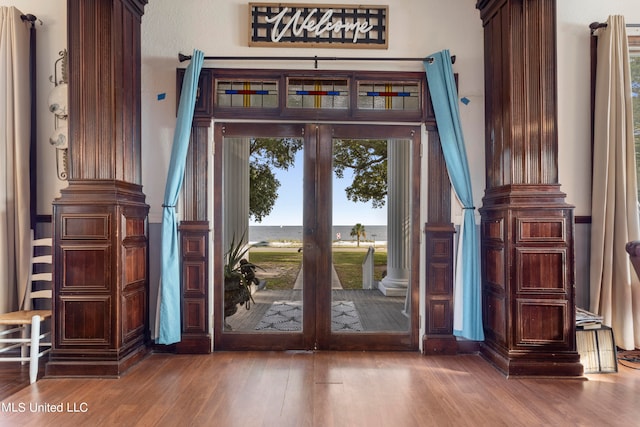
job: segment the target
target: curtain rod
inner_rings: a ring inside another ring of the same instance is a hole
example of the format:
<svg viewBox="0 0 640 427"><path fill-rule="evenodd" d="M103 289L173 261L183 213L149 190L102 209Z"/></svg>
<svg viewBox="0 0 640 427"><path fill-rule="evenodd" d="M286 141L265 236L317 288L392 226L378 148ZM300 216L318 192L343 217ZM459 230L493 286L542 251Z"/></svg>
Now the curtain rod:
<svg viewBox="0 0 640 427"><path fill-rule="evenodd" d="M607 23L594 22L589 25L591 31L591 35L592 34L598 29L607 27ZM625 27L630 28L636 27L640 27L640 24L626 24Z"/></svg>
<svg viewBox="0 0 640 427"><path fill-rule="evenodd" d="M23 21L27 21L33 26L35 26L36 21L41 25L43 25L43 22L34 15L32 14L24 14L20 16Z"/></svg>
<svg viewBox="0 0 640 427"><path fill-rule="evenodd" d="M368 57L333 57L311 56L205 56L203 60L241 60L264 61L314 61L314 67L318 69L318 61L421 61L419 62L427 61L431 63L434 59L431 57L414 58L404 57L397 58L389 57L374 58ZM186 55L179 53L178 56L179 62L183 62L191 59L191 55ZM456 59L456 55L451 55L451 63L454 64Z"/></svg>

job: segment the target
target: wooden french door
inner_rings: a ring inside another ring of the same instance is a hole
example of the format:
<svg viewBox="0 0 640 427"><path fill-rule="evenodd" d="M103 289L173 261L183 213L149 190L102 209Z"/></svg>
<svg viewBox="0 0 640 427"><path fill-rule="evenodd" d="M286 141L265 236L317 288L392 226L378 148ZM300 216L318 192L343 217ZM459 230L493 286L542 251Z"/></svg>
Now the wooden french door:
<svg viewBox="0 0 640 427"><path fill-rule="evenodd" d="M345 350L418 350L419 195L420 153L419 127L409 126L306 124L268 124L226 123L216 125L214 172L214 257L213 286L214 346L221 350L301 350L322 349ZM364 158L377 162L378 172L395 168L396 172L386 174L388 189L377 209L396 209L401 204L401 215L386 214L383 224L360 224L358 218L369 218L364 203L350 204L340 199L345 179L352 187L356 185L356 173L345 178L345 163ZM257 265L255 287L249 309L244 305L227 317L224 312L225 290L223 275L227 245L242 230L250 230L246 239L251 246L247 253L248 262ZM246 200L256 199L256 184L241 183L247 174L257 174L265 163L276 174L283 190L277 198L288 199L287 214L293 224L263 226L246 218L255 214L255 208L246 206ZM296 171L290 176L269 162L267 153L273 143L286 146L292 161L287 170ZM402 286L391 288L376 284L398 274ZM275 235L258 237L250 235L256 229L269 229ZM287 232L298 233L298 238L278 235ZM392 231L396 221L402 223L401 230ZM391 194L398 186L403 197Z"/></svg>

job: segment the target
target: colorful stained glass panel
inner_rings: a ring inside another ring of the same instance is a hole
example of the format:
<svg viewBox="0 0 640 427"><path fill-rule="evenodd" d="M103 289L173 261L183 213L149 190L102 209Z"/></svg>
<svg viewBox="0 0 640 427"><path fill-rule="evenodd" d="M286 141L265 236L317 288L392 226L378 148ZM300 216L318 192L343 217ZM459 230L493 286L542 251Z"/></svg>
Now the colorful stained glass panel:
<svg viewBox="0 0 640 427"><path fill-rule="evenodd" d="M358 82L358 108L369 110L389 110L416 111L420 109L420 82Z"/></svg>
<svg viewBox="0 0 640 427"><path fill-rule="evenodd" d="M349 109L349 88L347 79L296 79L288 79L287 92L287 107L292 108L315 109Z"/></svg>
<svg viewBox="0 0 640 427"><path fill-rule="evenodd" d="M247 108L278 108L278 85L276 81L243 81L225 80L227 81L218 80L216 87L216 102L218 107Z"/></svg>

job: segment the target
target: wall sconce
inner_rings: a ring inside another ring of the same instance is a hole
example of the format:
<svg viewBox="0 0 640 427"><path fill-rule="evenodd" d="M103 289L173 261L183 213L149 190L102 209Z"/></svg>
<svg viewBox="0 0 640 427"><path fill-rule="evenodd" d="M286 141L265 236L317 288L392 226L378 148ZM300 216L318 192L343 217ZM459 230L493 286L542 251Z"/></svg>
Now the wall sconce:
<svg viewBox="0 0 640 427"><path fill-rule="evenodd" d="M67 50L65 49L59 52L59 57L54 64L54 75L50 76L50 80L55 86L49 96L48 101L49 111L55 115L54 121L55 129L52 135L50 136L49 141L56 149L57 175L60 180L68 180L68 163L67 159L68 151L68 128L67 124L68 112L68 91L67 68ZM60 69L60 78L57 76Z"/></svg>

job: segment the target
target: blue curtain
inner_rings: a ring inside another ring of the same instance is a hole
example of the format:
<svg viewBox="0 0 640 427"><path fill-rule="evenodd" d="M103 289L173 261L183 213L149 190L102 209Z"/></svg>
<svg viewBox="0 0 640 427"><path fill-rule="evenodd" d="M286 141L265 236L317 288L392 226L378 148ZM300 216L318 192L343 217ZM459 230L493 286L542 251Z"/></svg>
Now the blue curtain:
<svg viewBox="0 0 640 427"><path fill-rule="evenodd" d="M163 206L161 260L160 296L158 344L171 344L181 341L180 272L179 243L175 207L178 201L179 194L182 186L196 100L198 81L204 58L202 51L194 50L191 61L185 73L180 98L169 168L166 182Z"/></svg>
<svg viewBox="0 0 640 427"><path fill-rule="evenodd" d="M424 61L430 94L435 114L441 144L451 183L463 207L464 217L461 226L461 238L458 249L460 253L456 286L457 295L461 295L462 314L456 310L453 315L462 316L459 322L454 322L454 335L473 340L484 340L482 321L481 288L479 239L475 224L475 210L470 175L460 120L457 91L449 51L444 50L430 56L433 61Z"/></svg>

